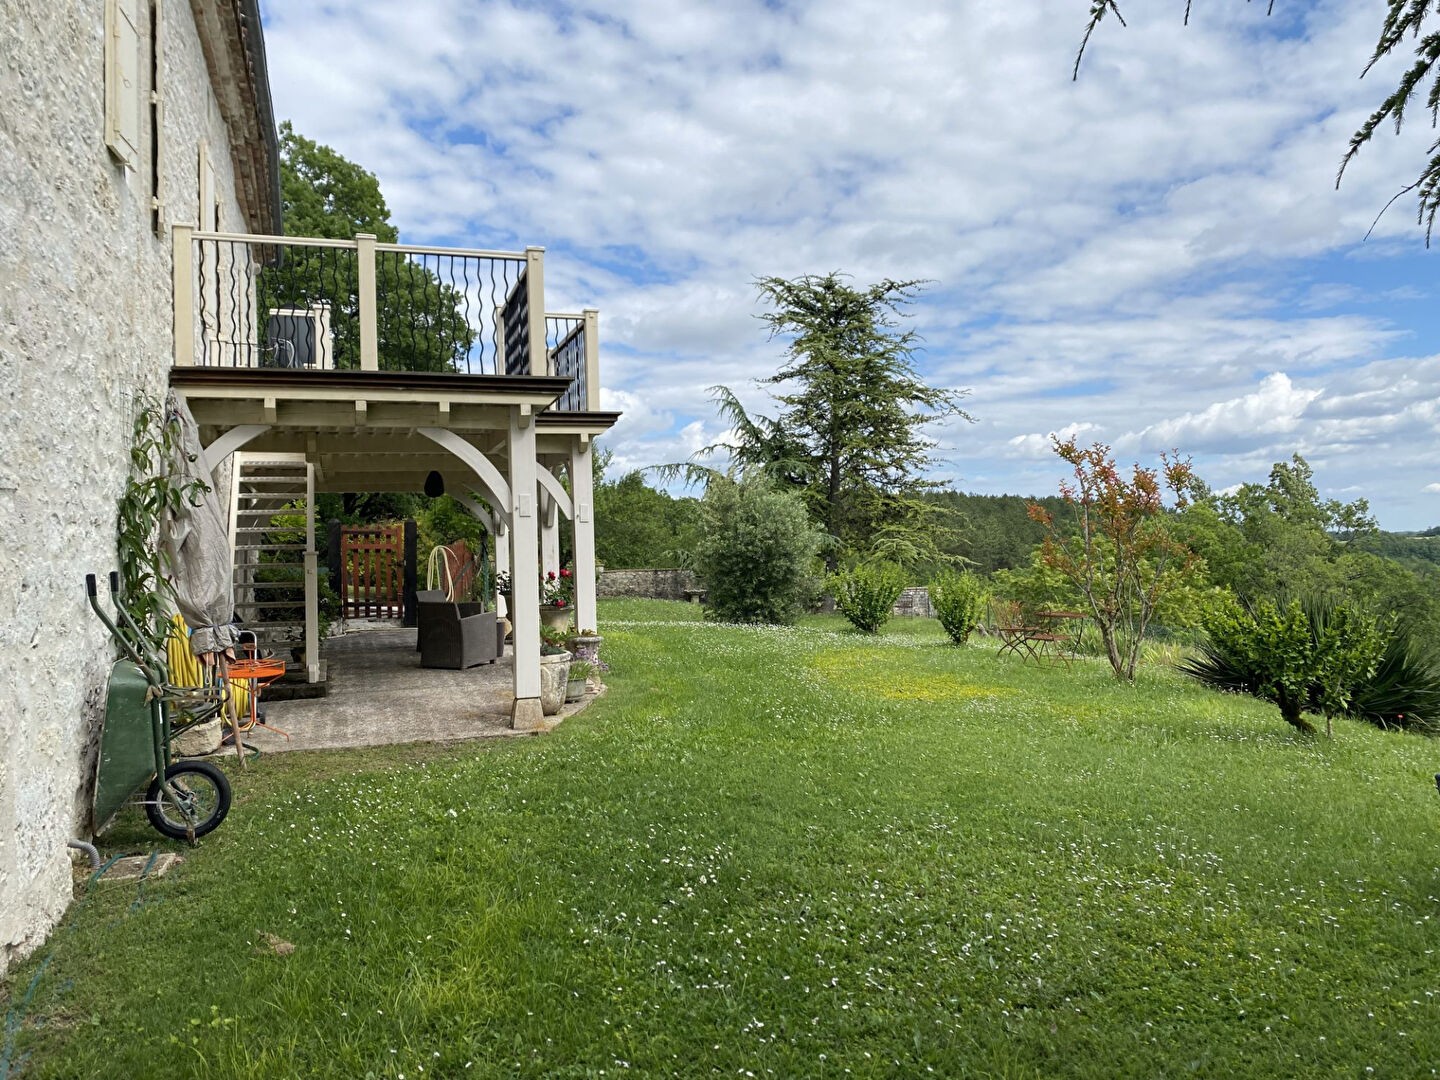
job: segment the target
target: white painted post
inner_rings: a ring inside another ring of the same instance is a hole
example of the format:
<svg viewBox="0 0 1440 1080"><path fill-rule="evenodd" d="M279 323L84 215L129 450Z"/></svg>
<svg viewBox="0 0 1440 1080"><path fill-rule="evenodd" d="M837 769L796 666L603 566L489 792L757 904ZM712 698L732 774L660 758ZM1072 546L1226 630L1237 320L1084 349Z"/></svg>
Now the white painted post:
<svg viewBox="0 0 1440 1080"><path fill-rule="evenodd" d="M600 377L598 331L598 309L586 308L583 312L586 400L580 404L586 411L596 411L600 410Z"/></svg>
<svg viewBox="0 0 1440 1080"><path fill-rule="evenodd" d="M175 366L192 366L194 362L194 291L193 225L175 225L172 230L173 268L173 353Z"/></svg>
<svg viewBox="0 0 1440 1080"><path fill-rule="evenodd" d="M526 278L528 317L529 369L528 374L538 376L550 375L550 361L546 342L544 284L543 263L544 247L526 247ZM532 492L535 490L533 485L525 490Z"/></svg>
<svg viewBox="0 0 1440 1080"><path fill-rule="evenodd" d="M357 259L360 349L360 368L369 371L378 371L377 293L376 284L376 249L377 237L373 234L357 234Z"/></svg>
<svg viewBox="0 0 1440 1080"><path fill-rule="evenodd" d="M512 728L531 729L543 726L544 721L540 701L540 678L539 593L536 437L533 417L520 414L518 407L511 407L509 424L509 482L512 499L511 551L513 610L509 615L513 626L514 654L514 701L512 709Z"/></svg>
<svg viewBox="0 0 1440 1080"><path fill-rule="evenodd" d="M511 567L510 548L510 530L502 523L497 520L495 528L495 568L497 577L502 574L509 575ZM500 613L508 618L510 614L508 610Z"/></svg>
<svg viewBox="0 0 1440 1080"><path fill-rule="evenodd" d="M319 656L320 652L319 621L318 557L315 546L315 473L313 464L307 464L306 475L306 549L304 553L305 623L305 658L307 683L316 683L320 679Z"/></svg>
<svg viewBox="0 0 1440 1080"><path fill-rule="evenodd" d="M573 504L574 573L576 596L576 630L598 630L598 616L596 594L596 570L593 510L593 466L590 440L576 436L572 444L570 462L571 493Z"/></svg>
<svg viewBox="0 0 1440 1080"><path fill-rule="evenodd" d="M552 572L558 573L561 567L560 554L559 506L547 492L540 489L537 493L542 508L541 529L541 571L547 575ZM538 468L547 468L542 464Z"/></svg>

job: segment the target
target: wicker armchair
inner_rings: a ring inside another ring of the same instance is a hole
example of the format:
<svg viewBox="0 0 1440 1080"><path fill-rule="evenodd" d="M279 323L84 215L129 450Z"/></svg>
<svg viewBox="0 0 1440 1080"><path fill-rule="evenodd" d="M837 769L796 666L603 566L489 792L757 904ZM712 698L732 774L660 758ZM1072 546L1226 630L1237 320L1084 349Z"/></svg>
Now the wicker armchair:
<svg viewBox="0 0 1440 1080"><path fill-rule="evenodd" d="M494 663L498 657L496 618L494 612L476 612L468 614L462 609L480 606L442 601L422 601L418 605L418 639L422 668L463 669L483 663Z"/></svg>

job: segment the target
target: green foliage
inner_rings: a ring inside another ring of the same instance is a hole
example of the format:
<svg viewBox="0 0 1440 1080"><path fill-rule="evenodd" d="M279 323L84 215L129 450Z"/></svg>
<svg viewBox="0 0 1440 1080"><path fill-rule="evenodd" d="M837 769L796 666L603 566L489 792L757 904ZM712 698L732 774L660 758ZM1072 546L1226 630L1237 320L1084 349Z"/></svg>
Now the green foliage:
<svg viewBox="0 0 1440 1080"><path fill-rule="evenodd" d="M595 455L597 475L594 496L595 535L597 558L602 565L612 568L659 568L687 566L699 537L701 516L699 500L691 497L677 498L646 485L643 472L633 471L614 481L603 479L603 471L613 457L609 450Z"/></svg>
<svg viewBox="0 0 1440 1080"><path fill-rule="evenodd" d="M1388 635L1376 619L1349 605L1310 595L1279 602L1268 599L1243 603L1232 598L1216 603L1203 621L1209 640L1201 645L1201 656L1182 665L1184 672L1217 688L1248 693L1276 704L1286 722L1307 733L1315 729L1302 714L1307 711L1322 713L1327 719L1327 732L1334 716L1347 711L1358 688L1377 671Z"/></svg>
<svg viewBox="0 0 1440 1080"><path fill-rule="evenodd" d="M427 552L437 546L447 546L463 539L476 556L487 550L489 534L482 523L450 495L441 495L427 501L415 516L417 527L417 546L419 551Z"/></svg>
<svg viewBox="0 0 1440 1080"><path fill-rule="evenodd" d="M949 511L956 528L950 535L940 538L940 545L947 555L962 559L971 570L987 575L999 570L1021 568L1029 563L1033 549L1043 542L1046 529L1029 515L1028 505L1040 505L1058 522L1065 522L1065 502L1058 496L1028 498L1016 495L984 495L942 490L926 496L926 500Z"/></svg>
<svg viewBox="0 0 1440 1080"><path fill-rule="evenodd" d="M900 566L886 561L875 561L860 564L846 571L835 574L829 578L828 585L835 598L837 608L854 628L864 633L875 634L890 619L894 605L907 584L908 576Z"/></svg>
<svg viewBox="0 0 1440 1080"><path fill-rule="evenodd" d="M963 645L984 617L989 599L988 591L978 577L971 573L959 573L951 571L943 574L933 581L928 589L932 607L950 639L957 645Z"/></svg>
<svg viewBox="0 0 1440 1080"><path fill-rule="evenodd" d="M707 618L730 622L787 623L793 622L810 590L809 570L823 540L811 524L803 504L794 494L777 490L761 475L737 479L717 475L710 482L701 505L703 532L695 550L695 567L708 590Z"/></svg>
<svg viewBox="0 0 1440 1080"><path fill-rule="evenodd" d="M922 428L946 416L966 416L959 404L966 392L928 387L918 376L911 360L917 336L901 330L897 321L924 283L886 279L861 290L848 284L843 275L834 272L791 279L761 278L756 284L771 310L762 316L772 335L788 339L786 363L763 384L791 388L775 397L782 410L777 418L751 418L732 391L724 387L712 388L735 437L725 448L742 470L761 470L780 486L800 492L814 519L833 540L825 558L832 573L846 554L875 557L874 543L889 534L893 541L915 544L919 496L940 486L923 479L935 444L921 435Z"/></svg>
<svg viewBox="0 0 1440 1080"><path fill-rule="evenodd" d="M201 480L179 486L170 479L171 463L180 451L180 431L178 423L168 421L161 406L153 401L142 401L133 425L129 475L118 502L116 518L117 557L123 597L129 611L154 652L162 652L168 631L168 620L176 595L170 579L170 558L159 537L165 515L180 511L187 501L196 501L210 490Z"/></svg>
<svg viewBox="0 0 1440 1080"><path fill-rule="evenodd" d="M386 255L376 261L377 350L382 371L452 371L473 345L474 331L464 314L466 298L432 271L407 259ZM396 243L398 236L375 176L331 149L297 134L289 122L280 125L280 172L286 235L350 240L358 233L374 233L382 243ZM353 259L339 258L332 249L287 247L283 262L261 271L258 310L325 301L331 306L336 366L344 369L359 368L358 271Z"/></svg>

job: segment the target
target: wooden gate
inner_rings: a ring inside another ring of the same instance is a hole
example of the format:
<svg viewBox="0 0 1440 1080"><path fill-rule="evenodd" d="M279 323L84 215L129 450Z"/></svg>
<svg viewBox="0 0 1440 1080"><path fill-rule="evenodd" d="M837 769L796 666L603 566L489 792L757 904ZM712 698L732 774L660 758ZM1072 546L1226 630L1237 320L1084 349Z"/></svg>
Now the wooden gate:
<svg viewBox="0 0 1440 1080"><path fill-rule="evenodd" d="M345 526L341 528L342 605L345 618L401 618L403 609L404 558L405 547L403 523L387 526Z"/></svg>

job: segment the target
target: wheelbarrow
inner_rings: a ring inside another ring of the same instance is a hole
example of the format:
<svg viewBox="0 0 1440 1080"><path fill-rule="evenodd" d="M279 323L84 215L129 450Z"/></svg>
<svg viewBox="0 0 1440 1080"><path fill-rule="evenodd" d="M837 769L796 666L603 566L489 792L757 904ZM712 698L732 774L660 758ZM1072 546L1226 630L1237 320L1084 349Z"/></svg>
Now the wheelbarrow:
<svg viewBox="0 0 1440 1080"><path fill-rule="evenodd" d="M119 574L109 574L110 599L118 617L110 617L99 604L95 574L85 575L89 602L124 654L111 668L95 783L94 820L100 832L123 806L136 802L135 795L146 792L140 800L152 826L165 836L194 842L220 825L229 811L233 797L227 777L215 764L204 761L172 761L171 744L183 731L220 715L227 703L228 687L223 679L197 688L171 685L167 664L155 651L120 598Z"/></svg>

